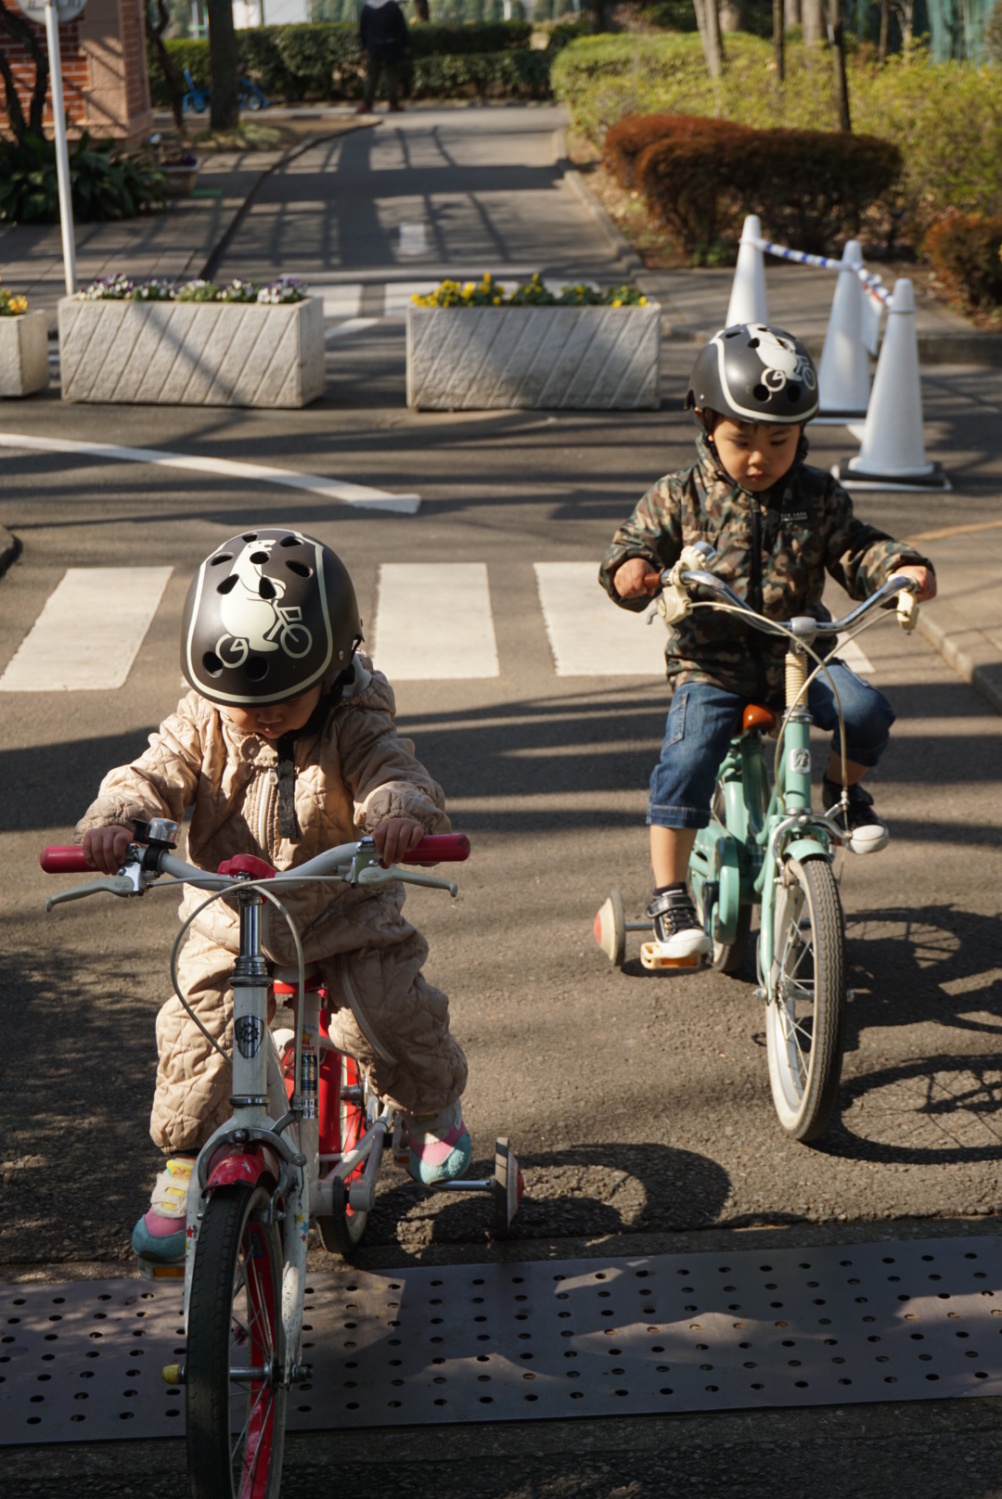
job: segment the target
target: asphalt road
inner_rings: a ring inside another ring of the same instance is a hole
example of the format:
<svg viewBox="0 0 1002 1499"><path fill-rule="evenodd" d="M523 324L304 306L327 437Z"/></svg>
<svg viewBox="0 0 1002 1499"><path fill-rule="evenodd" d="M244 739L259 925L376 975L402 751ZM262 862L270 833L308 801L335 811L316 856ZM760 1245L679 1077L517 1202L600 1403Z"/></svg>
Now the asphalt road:
<svg viewBox="0 0 1002 1499"><path fill-rule="evenodd" d="M0 672L68 567L167 565L174 572L126 683L119 691L1 694L4 1015L0 1078L4 1149L0 1276L130 1273L128 1238L156 1165L145 1127L155 1065L152 1018L166 990L172 903L92 901L46 917L38 849L67 839L105 769L130 757L178 697L177 630L187 579L205 552L233 530L277 520L321 536L348 561L369 622L383 563L486 563L500 670L497 678L401 682L398 719L446 790L454 821L474 842L457 902L427 891L409 895L408 914L431 938L430 976L451 994L454 1029L471 1057L465 1113L482 1162L500 1133L512 1135L525 1169L526 1191L514 1252L489 1243L482 1203L423 1197L388 1169L361 1262L374 1265L515 1254L622 1253L741 1244L985 1230L998 1202L1001 1007L999 955L999 718L920 637L881 623L864 646L900 720L873 787L894 835L886 853L842 868L853 990L839 1123L818 1149L783 1138L769 1103L761 1007L744 979L646 974L633 953L622 974L611 969L590 935L594 911L615 884L636 916L649 897L644 791L663 725L664 689L655 673L596 679L556 676L532 564L598 560L613 530L653 478L687 461L692 432L679 410L692 348L667 345L661 413L416 415L403 407L403 324L383 321L330 347L326 399L301 413L62 408L55 393L3 414L6 430L259 461L423 496L417 516L363 512L317 497L147 466L4 451L0 520L22 540L23 555L0 582ZM304 1495L339 1477L367 1493L386 1484L407 1495L514 1495L807 1494L829 1472L831 1495L985 1496L999 1491L994 1401L950 1405L473 1430L426 1438L367 1437L364 1468L343 1440L296 1439L288 1465ZM950 499L867 495L858 510L898 535L980 517L999 466L996 415L1002 375L983 372L996 406L958 405L950 380L926 405L929 421L949 421L950 452L986 458ZM181 1492L177 1445L49 1453L40 1468L25 1448L4 1458L18 1493L48 1493L57 1473L73 1471L80 1495L139 1492L155 1472ZM526 214L514 181L491 212L519 220L519 255L545 262L553 227ZM844 453L844 433L818 430L813 451L826 464Z"/></svg>

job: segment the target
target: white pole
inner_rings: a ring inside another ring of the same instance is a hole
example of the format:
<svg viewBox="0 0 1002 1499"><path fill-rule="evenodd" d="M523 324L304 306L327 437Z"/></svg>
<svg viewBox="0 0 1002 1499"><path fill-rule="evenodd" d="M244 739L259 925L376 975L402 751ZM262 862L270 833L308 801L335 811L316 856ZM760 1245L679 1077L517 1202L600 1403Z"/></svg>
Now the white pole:
<svg viewBox="0 0 1002 1499"><path fill-rule="evenodd" d="M45 0L45 18L50 72L62 244L67 295L73 295L77 290L74 234L70 177L63 94L57 10L55 0Z"/></svg>

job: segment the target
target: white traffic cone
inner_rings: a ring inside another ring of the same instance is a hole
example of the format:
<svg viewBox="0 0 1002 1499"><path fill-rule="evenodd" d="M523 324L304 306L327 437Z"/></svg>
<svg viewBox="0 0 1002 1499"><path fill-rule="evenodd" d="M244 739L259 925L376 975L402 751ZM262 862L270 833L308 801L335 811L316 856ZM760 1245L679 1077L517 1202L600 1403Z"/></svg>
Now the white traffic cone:
<svg viewBox="0 0 1002 1499"><path fill-rule="evenodd" d="M870 394L869 358L863 336L864 290L856 270L863 265L860 242L852 240L846 243L842 259L843 268L838 274L831 312L819 369L820 414L815 420L824 426L865 418Z"/></svg>
<svg viewBox="0 0 1002 1499"><path fill-rule="evenodd" d="M835 464L831 472L849 489L894 490L950 490L951 486L939 465L925 458L922 405L912 282L903 278L896 281L888 314L887 330L882 344L858 456Z"/></svg>
<svg viewBox="0 0 1002 1499"><path fill-rule="evenodd" d="M760 244L762 236L759 218L750 214L744 220L735 273L725 326L730 327L739 324L768 324L768 315L763 251Z"/></svg>

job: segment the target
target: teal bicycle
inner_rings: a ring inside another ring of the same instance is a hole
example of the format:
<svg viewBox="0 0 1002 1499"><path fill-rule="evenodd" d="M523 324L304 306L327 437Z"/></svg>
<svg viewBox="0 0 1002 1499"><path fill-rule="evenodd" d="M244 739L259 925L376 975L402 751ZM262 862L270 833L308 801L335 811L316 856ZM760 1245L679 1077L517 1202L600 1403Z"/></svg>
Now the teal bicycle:
<svg viewBox="0 0 1002 1499"><path fill-rule="evenodd" d="M821 655L818 637L851 639L896 602L901 627L911 630L916 622L915 579L893 575L871 597L841 620L820 622L809 615L777 622L757 613L725 583L699 565L713 558L712 548L688 548L680 563L662 575L661 611L670 622L693 609L714 608L737 614L747 625L787 639L784 713L753 703L745 707L741 729L731 741L718 773L709 826L698 832L687 874L696 909L714 945L707 963L723 973L737 974L745 964L754 911L760 909L756 957L758 997L766 1002L766 1038L771 1092L780 1124L791 1137L806 1143L824 1134L835 1108L841 1071L848 990L844 917L833 859L848 837L835 820L849 803L844 786L840 803L822 814L811 810L810 728L806 691L840 647ZM596 937L613 962L623 962L627 930L650 930L649 923L625 923L621 898L614 890L596 920ZM777 735L771 787L764 735ZM668 967L647 950L643 948L646 967ZM837 692L844 782L845 732ZM692 596L696 591L714 594L710 601Z"/></svg>

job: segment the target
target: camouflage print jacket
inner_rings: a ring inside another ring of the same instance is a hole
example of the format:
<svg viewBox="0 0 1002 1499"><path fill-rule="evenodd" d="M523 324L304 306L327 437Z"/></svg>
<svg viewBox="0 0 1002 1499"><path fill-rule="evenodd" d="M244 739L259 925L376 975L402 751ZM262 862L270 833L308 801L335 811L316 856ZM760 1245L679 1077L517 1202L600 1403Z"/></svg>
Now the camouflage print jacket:
<svg viewBox="0 0 1002 1499"><path fill-rule="evenodd" d="M777 487L757 497L740 486L722 470L712 445L700 434L696 464L660 479L641 499L628 522L619 528L600 568L599 581L619 606L639 613L649 606L648 599L622 601L615 592L612 575L625 560L639 555L660 569L675 564L684 545L706 540L717 550L711 570L754 608L771 618L784 619L806 614L830 618L821 602L826 571L857 601L866 598L901 564L933 565L913 548L856 519L848 493L828 473L804 464L808 446L802 437L793 467ZM722 611L698 609L669 630L666 651L667 676L673 689L689 681L710 682L750 698L760 699L782 689L785 646L782 639L763 634Z"/></svg>

